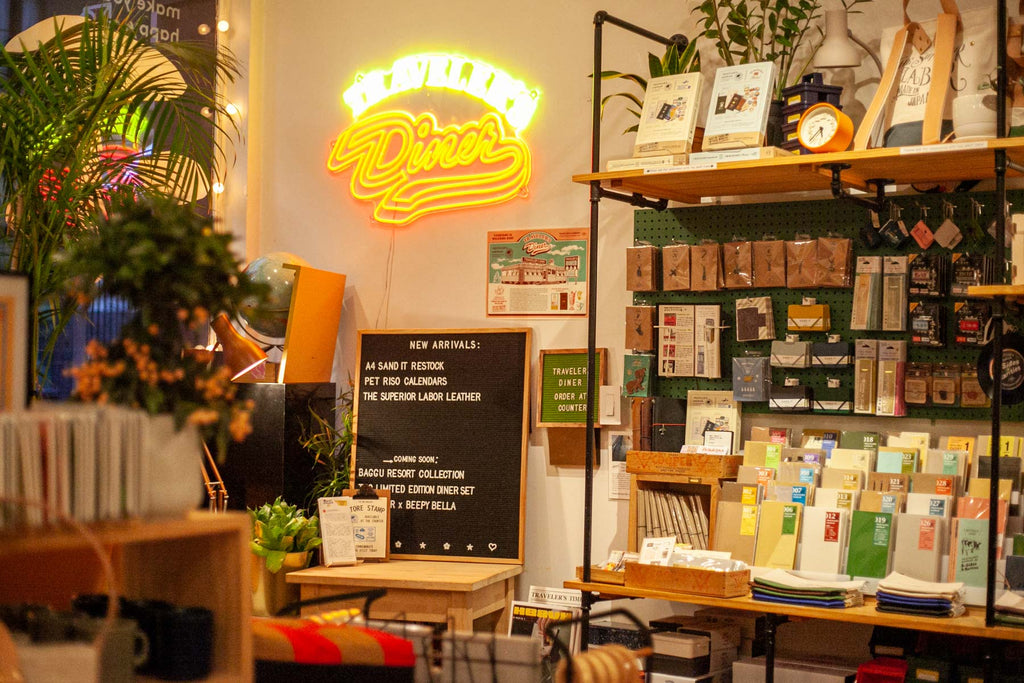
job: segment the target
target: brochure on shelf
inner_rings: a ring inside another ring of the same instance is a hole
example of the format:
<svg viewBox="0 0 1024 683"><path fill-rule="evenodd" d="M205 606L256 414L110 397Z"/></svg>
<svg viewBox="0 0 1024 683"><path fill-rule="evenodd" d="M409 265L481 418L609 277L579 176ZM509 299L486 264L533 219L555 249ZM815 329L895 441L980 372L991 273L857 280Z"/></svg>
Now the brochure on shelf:
<svg viewBox="0 0 1024 683"><path fill-rule="evenodd" d="M772 62L759 62L748 64L717 68L707 115L702 148L709 151L762 146L765 140L769 106L777 77L778 67Z"/></svg>
<svg viewBox="0 0 1024 683"><path fill-rule="evenodd" d="M634 157L643 157L670 154L685 154L691 152L703 82L700 71L656 77L648 80L633 150Z"/></svg>

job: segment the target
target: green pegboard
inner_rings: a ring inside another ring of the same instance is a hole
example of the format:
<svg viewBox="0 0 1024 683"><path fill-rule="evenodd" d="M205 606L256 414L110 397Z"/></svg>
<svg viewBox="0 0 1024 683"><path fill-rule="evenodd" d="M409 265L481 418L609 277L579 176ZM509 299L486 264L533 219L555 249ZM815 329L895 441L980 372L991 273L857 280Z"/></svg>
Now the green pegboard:
<svg viewBox="0 0 1024 683"><path fill-rule="evenodd" d="M853 238L854 258L859 255L909 254L922 251L912 239L901 249L866 247L857 235L870 218L868 210L850 202L828 199L810 201L683 207L663 211L639 210L634 213L634 241L661 246L677 243L698 244L706 240L722 243L738 240L781 239L790 240L799 235L812 237L837 236ZM844 342L859 339L910 339L909 332L851 331L849 327L853 289L751 289L710 292L638 292L633 295L634 304L710 303L722 305L723 324L731 327L722 333L722 379L655 377L654 394L684 399L689 389L731 389L731 359L736 355L769 355L770 341L737 343L732 326L737 298L772 296L777 340L786 338L787 307L810 295L830 307L833 334L839 334ZM971 213L971 197L982 205L981 225L986 227L995 219L996 195L989 193L922 194L893 197L893 202L902 209L902 218L909 228L923 216L922 207L927 208L927 224L934 229L943 221L943 201L954 205L953 221L964 231L965 239L955 248L955 252L992 251L995 245L991 237L971 241L966 235ZM930 348L908 344L908 362L976 364L981 346L955 345L953 303L963 298L943 299L946 310L946 347ZM816 396L824 395L827 377L837 378L852 400L852 367L823 373L820 369L772 369L773 383L782 383L787 376L797 377L802 385L812 386ZM909 417L937 419L989 419L991 409L930 406L908 406ZM1003 408L1004 420L1024 420L1024 404ZM1006 199L1013 205L1024 206L1024 191L1009 191ZM768 412L767 403L745 403L745 412ZM826 341L826 333L801 333L800 340ZM1021 322L1015 311L1007 311L1007 322L1019 328ZM934 243L928 251L952 252Z"/></svg>

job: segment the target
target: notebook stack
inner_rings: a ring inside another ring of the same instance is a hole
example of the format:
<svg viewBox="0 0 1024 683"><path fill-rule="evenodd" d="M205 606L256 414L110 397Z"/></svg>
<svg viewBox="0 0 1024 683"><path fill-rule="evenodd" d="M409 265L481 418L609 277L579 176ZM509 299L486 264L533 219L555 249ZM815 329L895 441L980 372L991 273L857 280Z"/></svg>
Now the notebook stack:
<svg viewBox="0 0 1024 683"><path fill-rule="evenodd" d="M924 581L894 572L879 582L876 594L876 609L880 611L924 616L947 617L955 617L964 614L964 586L963 582L943 583Z"/></svg>
<svg viewBox="0 0 1024 683"><path fill-rule="evenodd" d="M805 578L781 569L774 569L758 575L752 582L752 599L777 603L829 608L842 608L863 605L863 581L823 581Z"/></svg>

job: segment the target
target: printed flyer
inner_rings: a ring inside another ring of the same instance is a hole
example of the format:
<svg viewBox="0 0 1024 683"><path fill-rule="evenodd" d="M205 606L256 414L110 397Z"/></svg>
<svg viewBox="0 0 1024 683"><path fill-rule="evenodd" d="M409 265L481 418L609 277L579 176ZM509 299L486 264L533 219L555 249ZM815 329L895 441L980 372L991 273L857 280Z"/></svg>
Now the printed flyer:
<svg viewBox="0 0 1024 683"><path fill-rule="evenodd" d="M536 315L585 316L587 312L589 228L570 228L568 229L488 232L488 261L487 316L519 316Z"/></svg>

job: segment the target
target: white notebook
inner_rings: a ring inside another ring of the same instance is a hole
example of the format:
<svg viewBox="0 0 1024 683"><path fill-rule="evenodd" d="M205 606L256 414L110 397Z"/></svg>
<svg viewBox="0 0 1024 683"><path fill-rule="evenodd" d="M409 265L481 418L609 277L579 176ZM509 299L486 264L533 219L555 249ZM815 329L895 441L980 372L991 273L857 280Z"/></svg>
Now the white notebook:
<svg viewBox="0 0 1024 683"><path fill-rule="evenodd" d="M845 560L845 553L848 542L850 512L844 509L820 507L806 507L804 511L799 558L797 568L804 571L838 574L844 572Z"/></svg>

